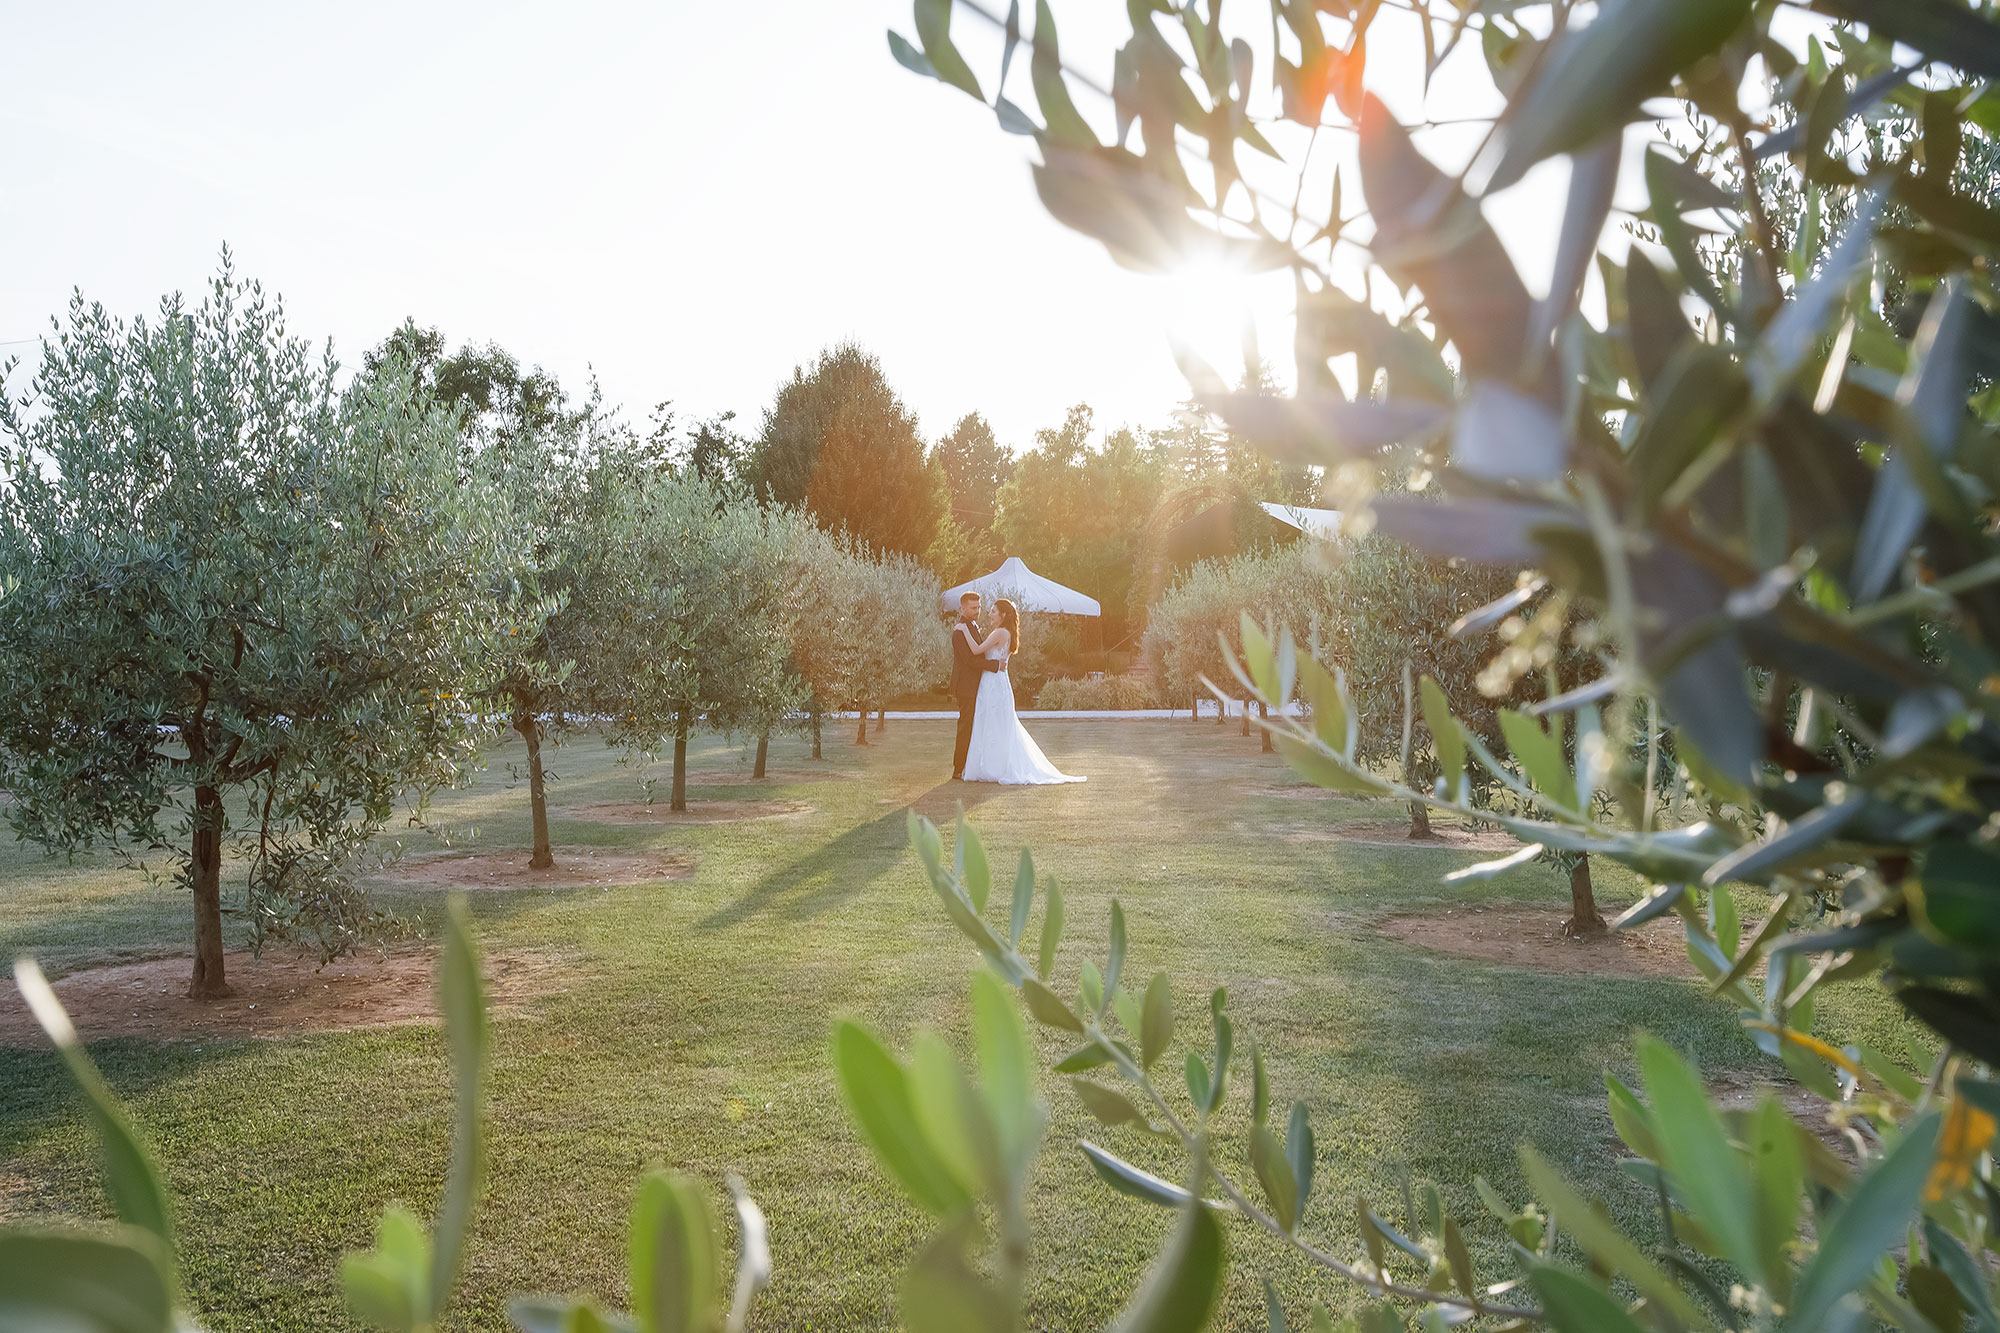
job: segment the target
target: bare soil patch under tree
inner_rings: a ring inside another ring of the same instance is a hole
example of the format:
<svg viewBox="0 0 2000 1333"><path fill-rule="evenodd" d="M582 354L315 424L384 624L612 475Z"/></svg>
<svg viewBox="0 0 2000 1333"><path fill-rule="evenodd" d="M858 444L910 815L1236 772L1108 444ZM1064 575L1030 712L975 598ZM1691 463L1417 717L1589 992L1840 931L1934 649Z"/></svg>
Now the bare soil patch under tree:
<svg viewBox="0 0 2000 1333"><path fill-rule="evenodd" d="M802 802L783 800L727 800L691 801L685 811L673 811L665 800L649 805L641 802L599 803L566 808L562 813L568 818L602 823L647 825L654 824L717 823L778 818L809 813L812 807Z"/></svg>
<svg viewBox="0 0 2000 1333"><path fill-rule="evenodd" d="M1505 830L1431 821L1429 835L1412 838L1407 818L1338 820L1304 823L1288 823L1278 826L1278 836L1291 843L1358 843L1373 847L1470 851L1503 855L1519 850L1522 844Z"/></svg>
<svg viewBox="0 0 2000 1333"><path fill-rule="evenodd" d="M1564 934L1565 913L1557 906L1496 905L1487 907L1469 906L1388 916L1373 923L1374 929L1427 949L1473 960L1568 974L1692 978L1697 976L1688 958L1678 917L1669 915L1629 931L1608 932L1579 938Z"/></svg>
<svg viewBox="0 0 2000 1333"><path fill-rule="evenodd" d="M246 951L226 955L232 996L218 1001L188 998L189 959L173 957L80 970L57 979L52 984L82 1038L279 1038L319 1031L344 1031L438 1022L435 992L436 950L428 945L403 945L384 951L364 950L321 967L317 954L268 948L260 960ZM517 1011L531 998L570 989L578 975L574 961L545 950L498 950L484 957L489 1002L496 1014ZM0 1047L35 1047L47 1041L13 986L0 988Z"/></svg>
<svg viewBox="0 0 2000 1333"><path fill-rule="evenodd" d="M803 784L834 781L851 781L856 777L853 773L837 769L827 762L800 764L769 764L762 778L754 777L751 765L743 764L732 767L690 768L686 778L690 788L726 786L733 787Z"/></svg>
<svg viewBox="0 0 2000 1333"><path fill-rule="evenodd" d="M566 847L556 850L552 867L536 868L530 864L532 852L525 848L496 849L465 853L447 853L399 862L381 871L379 877L402 885L464 889L470 891L622 886L665 879L683 880L693 873L695 860L685 852L618 848Z"/></svg>
<svg viewBox="0 0 2000 1333"><path fill-rule="evenodd" d="M1522 844L1510 834L1499 828L1452 825L1431 820L1428 836L1411 837L1409 820L1403 819L1342 821L1328 826L1324 832L1334 839L1378 846L1418 848L1447 848L1506 854L1519 850Z"/></svg>

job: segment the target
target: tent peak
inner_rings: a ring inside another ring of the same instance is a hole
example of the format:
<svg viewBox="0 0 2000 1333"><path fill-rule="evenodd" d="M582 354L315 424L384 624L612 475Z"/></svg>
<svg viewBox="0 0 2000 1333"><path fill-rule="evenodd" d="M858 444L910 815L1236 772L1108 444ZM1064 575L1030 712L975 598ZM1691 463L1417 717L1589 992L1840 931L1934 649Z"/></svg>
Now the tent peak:
<svg viewBox="0 0 2000 1333"><path fill-rule="evenodd" d="M995 571L945 590L941 601L947 611L955 610L962 593L974 592L988 599L1006 597L1015 601L1022 611L1098 617L1103 613L1097 600L1036 573L1019 556L1007 556Z"/></svg>

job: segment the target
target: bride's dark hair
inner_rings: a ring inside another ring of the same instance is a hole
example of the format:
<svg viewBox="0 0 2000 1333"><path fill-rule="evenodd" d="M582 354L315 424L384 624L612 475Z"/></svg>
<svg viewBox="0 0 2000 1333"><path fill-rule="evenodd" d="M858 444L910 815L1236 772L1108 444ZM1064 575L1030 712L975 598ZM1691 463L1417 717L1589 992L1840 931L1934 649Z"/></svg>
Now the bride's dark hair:
<svg viewBox="0 0 2000 1333"><path fill-rule="evenodd" d="M1008 630L1010 639L1008 650L1009 656L1021 653L1021 635L1018 609L1011 600L1001 598L996 601L995 606L1000 625Z"/></svg>

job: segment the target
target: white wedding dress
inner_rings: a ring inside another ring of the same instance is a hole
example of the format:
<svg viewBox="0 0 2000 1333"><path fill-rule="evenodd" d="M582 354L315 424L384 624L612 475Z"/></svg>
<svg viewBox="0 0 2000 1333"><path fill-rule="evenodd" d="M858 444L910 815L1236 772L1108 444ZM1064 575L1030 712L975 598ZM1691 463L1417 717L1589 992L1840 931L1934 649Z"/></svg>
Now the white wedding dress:
<svg viewBox="0 0 2000 1333"><path fill-rule="evenodd" d="M1084 782L1087 778L1067 775L1056 769L1019 721L1011 684L1006 668L1010 648L1003 642L990 649L984 656L1000 663L1000 671L982 674L977 692L972 733L963 777L967 781L991 782L1006 785L1043 785Z"/></svg>

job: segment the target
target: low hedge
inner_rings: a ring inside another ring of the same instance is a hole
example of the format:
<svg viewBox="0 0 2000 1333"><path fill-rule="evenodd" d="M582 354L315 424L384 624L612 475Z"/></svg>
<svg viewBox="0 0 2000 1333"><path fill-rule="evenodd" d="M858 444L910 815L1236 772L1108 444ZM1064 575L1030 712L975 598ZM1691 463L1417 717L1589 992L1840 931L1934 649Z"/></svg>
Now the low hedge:
<svg viewBox="0 0 2000 1333"><path fill-rule="evenodd" d="M1040 710L1074 710L1083 711L1157 709L1167 706L1149 678L1120 675L1086 679L1055 678L1046 682L1036 696L1034 707Z"/></svg>

